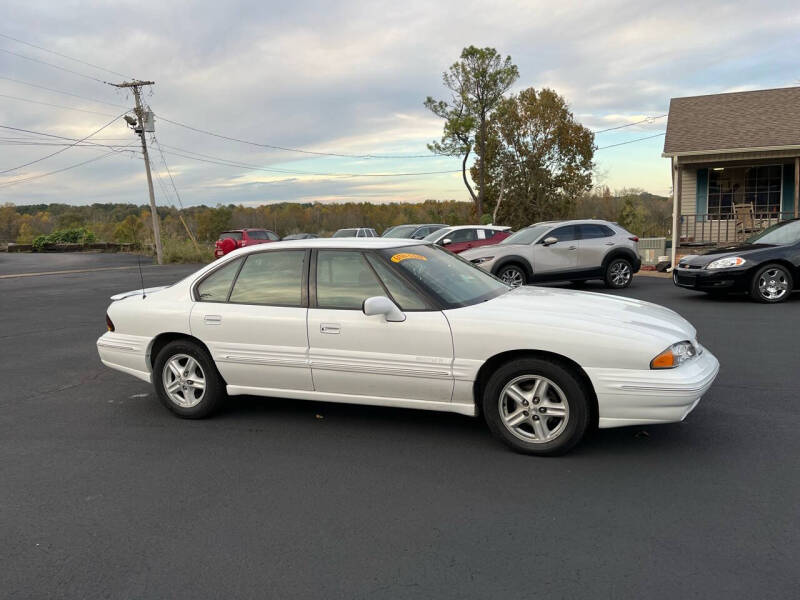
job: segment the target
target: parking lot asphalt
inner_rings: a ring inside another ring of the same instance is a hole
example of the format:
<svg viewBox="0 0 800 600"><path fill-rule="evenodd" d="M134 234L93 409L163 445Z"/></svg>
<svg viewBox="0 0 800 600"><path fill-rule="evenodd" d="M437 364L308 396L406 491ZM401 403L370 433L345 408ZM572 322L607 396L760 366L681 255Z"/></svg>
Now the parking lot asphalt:
<svg viewBox="0 0 800 600"><path fill-rule="evenodd" d="M565 458L545 459L516 455L494 440L480 420L452 414L247 397L233 397L220 415L205 421L178 420L158 404L150 385L101 366L95 349L111 294L140 287L138 269L0 279L0 408L0 598L790 598L800 589L796 558L800 552L800 414L798 386L800 295L781 305L761 306L742 298L717 300L674 287L669 280L639 276L622 294L664 304L685 316L699 329L699 340L721 359L720 377L705 398L683 424L597 431ZM146 267L145 286L168 284L195 270L190 266ZM26 269L56 269L25 255Z"/></svg>

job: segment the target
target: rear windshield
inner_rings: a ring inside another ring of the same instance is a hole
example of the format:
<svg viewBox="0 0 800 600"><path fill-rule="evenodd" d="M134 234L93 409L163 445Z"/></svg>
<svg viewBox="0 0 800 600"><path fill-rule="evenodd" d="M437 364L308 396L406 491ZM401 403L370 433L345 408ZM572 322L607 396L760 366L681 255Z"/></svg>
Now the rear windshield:
<svg viewBox="0 0 800 600"><path fill-rule="evenodd" d="M225 239L242 240L242 232L223 232L220 236L219 240Z"/></svg>

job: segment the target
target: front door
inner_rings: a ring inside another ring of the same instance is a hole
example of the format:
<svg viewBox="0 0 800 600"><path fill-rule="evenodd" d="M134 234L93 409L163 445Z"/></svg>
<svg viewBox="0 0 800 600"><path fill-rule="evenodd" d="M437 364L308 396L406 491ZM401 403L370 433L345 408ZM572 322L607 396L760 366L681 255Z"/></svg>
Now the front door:
<svg viewBox="0 0 800 600"><path fill-rule="evenodd" d="M190 319L192 333L207 345L220 372L229 386L267 390L313 390L310 367L308 363L307 304L305 283L309 253L304 250L267 251L250 254L214 272L197 285L196 294L198 300L193 307Z"/></svg>
<svg viewBox="0 0 800 600"><path fill-rule="evenodd" d="M555 229L546 235L534 245L533 253L534 257L534 274L535 278L546 277L576 270L578 266L578 250L580 245L577 227L573 225L567 225ZM556 238L557 242L545 245L544 240L552 237Z"/></svg>
<svg viewBox="0 0 800 600"><path fill-rule="evenodd" d="M379 258L356 250L319 250L311 277L315 278L308 318L308 332L311 366L315 390L323 393L377 398L450 402L453 384L452 369L453 350L449 324L441 311L432 309ZM406 313L405 322L387 322L383 315L367 316L362 311L363 300L375 296L388 296Z"/></svg>

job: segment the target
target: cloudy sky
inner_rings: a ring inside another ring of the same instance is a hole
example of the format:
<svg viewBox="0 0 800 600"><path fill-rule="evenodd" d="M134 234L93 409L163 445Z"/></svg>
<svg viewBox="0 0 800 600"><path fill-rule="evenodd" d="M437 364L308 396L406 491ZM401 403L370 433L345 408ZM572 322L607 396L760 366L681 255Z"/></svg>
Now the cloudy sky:
<svg viewBox="0 0 800 600"><path fill-rule="evenodd" d="M799 84L800 11L795 0L762 2L560 1L313 1L195 2L134 0L45 2L5 0L0 8L0 86L0 158L0 203L72 202L147 202L146 187L140 156L118 149L137 140L119 119L90 139L117 148L73 147L32 165L17 167L62 149L62 141L18 129L81 140L132 106L130 95L102 83L132 76L157 82L145 98L157 116L156 136L184 204L259 203L280 201L468 199L454 158L430 157L425 144L440 135L441 123L421 106L426 95L442 96L441 74L466 45L491 46L512 57L522 75L514 88L551 86L566 98L579 121L596 131L664 115L671 97ZM596 182L615 188L638 187L665 195L670 186L667 160L661 158L662 136L613 148L609 146L664 132L666 118L596 135ZM356 156L333 157L282 151L225 140L169 123L165 119L231 137L276 146ZM152 149L158 203L176 202L159 151ZM58 56L54 52L97 65L117 74ZM43 177L38 176L91 160L88 164ZM385 177L371 175L433 173L429 175Z"/></svg>

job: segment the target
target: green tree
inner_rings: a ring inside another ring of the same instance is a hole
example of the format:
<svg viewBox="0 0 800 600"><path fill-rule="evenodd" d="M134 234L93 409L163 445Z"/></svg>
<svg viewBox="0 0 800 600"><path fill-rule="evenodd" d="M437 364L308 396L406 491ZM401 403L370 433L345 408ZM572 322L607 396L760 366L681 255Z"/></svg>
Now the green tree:
<svg viewBox="0 0 800 600"><path fill-rule="evenodd" d="M483 205L486 195L486 172L481 163L477 175L478 193L476 194L467 177L467 160L477 141L479 155L486 155L487 127L492 112L519 76L518 68L511 62L511 56L506 56L504 60L494 48L469 46L463 49L459 59L442 76L444 85L450 92L450 100L436 100L429 95L424 103L427 108L445 121L441 140L433 142L427 146L434 153L449 156L462 156L462 178L474 203L478 218L483 214Z"/></svg>
<svg viewBox="0 0 800 600"><path fill-rule="evenodd" d="M571 215L577 199L591 189L594 147L594 138L592 132L575 120L564 99L553 90L528 88L517 94L501 100L491 118L485 143L486 152L481 154L472 170L473 176L480 172L485 159L487 176L487 193L493 207L502 189L503 200L498 212L500 222L516 227L522 227L539 220L563 218Z"/></svg>
<svg viewBox="0 0 800 600"><path fill-rule="evenodd" d="M114 240L121 243L132 243L137 244L141 242L144 233L145 227L140 218L134 215L128 215L122 222L117 225L114 231Z"/></svg>

